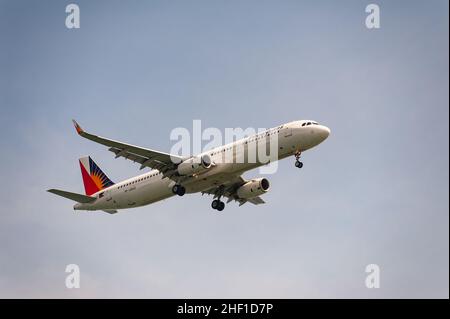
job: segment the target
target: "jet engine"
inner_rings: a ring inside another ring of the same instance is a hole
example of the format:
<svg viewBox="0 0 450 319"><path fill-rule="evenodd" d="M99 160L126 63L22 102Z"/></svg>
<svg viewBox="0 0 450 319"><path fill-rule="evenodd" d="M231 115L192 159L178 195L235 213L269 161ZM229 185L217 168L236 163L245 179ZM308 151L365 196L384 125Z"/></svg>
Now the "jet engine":
<svg viewBox="0 0 450 319"><path fill-rule="evenodd" d="M269 181L265 178L258 178L260 179L256 179L249 181L240 187L238 188L237 193L238 197L244 199L252 198L263 194L267 192L269 188Z"/></svg>
<svg viewBox="0 0 450 319"><path fill-rule="evenodd" d="M204 155L199 158L200 157L194 157L186 160L178 165L177 172L178 170L179 175L186 176L188 176L199 173L211 167L212 163L211 159L208 155Z"/></svg>

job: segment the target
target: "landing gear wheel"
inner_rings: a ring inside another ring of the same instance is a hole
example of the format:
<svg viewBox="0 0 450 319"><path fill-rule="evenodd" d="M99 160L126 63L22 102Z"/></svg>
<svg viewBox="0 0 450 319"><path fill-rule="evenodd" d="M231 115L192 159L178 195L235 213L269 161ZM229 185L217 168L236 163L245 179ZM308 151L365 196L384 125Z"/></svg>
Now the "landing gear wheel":
<svg viewBox="0 0 450 319"><path fill-rule="evenodd" d="M181 186L182 185L175 184L172 188L172 192L177 195L182 196L184 195L186 191L185 187Z"/></svg>
<svg viewBox="0 0 450 319"><path fill-rule="evenodd" d="M211 204L211 207L216 210L219 208L221 202L220 201L216 199L217 200L213 200Z"/></svg>
<svg viewBox="0 0 450 319"><path fill-rule="evenodd" d="M212 208L216 210L221 211L225 208L225 203L219 200L220 199L216 199L212 201L211 206Z"/></svg>
<svg viewBox="0 0 450 319"><path fill-rule="evenodd" d="M178 191L178 195L181 196L183 196L184 195L186 191L185 187L181 186L180 186Z"/></svg>
<svg viewBox="0 0 450 319"><path fill-rule="evenodd" d="M301 168L303 167L303 163L300 161L299 161L301 154L301 152L300 151L296 151L294 155L295 155L295 159L296 159L295 165L297 168Z"/></svg>

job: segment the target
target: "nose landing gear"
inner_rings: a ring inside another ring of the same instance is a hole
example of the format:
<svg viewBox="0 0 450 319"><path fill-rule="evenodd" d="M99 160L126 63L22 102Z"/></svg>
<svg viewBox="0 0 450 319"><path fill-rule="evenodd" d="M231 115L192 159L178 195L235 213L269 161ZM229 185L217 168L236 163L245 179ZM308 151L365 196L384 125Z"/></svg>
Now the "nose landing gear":
<svg viewBox="0 0 450 319"><path fill-rule="evenodd" d="M184 187L181 185L175 184L172 188L172 192L177 195L179 196L183 196L184 195L186 191L185 187Z"/></svg>
<svg viewBox="0 0 450 319"><path fill-rule="evenodd" d="M301 152L300 151L296 151L294 155L295 155L295 159L296 159L295 163L295 167L300 168L302 168L304 163L299 160L301 155Z"/></svg>
<svg viewBox="0 0 450 319"><path fill-rule="evenodd" d="M219 200L221 199L216 199L212 201L211 206L212 208L216 210L221 211L225 208L225 203L221 201Z"/></svg>

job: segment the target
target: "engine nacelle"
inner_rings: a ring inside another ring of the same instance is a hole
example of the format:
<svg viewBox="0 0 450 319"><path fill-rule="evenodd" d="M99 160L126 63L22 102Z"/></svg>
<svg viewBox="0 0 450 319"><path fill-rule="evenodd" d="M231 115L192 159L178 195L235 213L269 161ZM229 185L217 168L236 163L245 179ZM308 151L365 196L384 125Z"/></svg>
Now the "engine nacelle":
<svg viewBox="0 0 450 319"><path fill-rule="evenodd" d="M211 159L208 155L204 155L200 158L196 157L197 158L191 158L186 160L178 165L177 172L178 170L179 175L186 176L188 176L199 173L211 167L212 163Z"/></svg>
<svg viewBox="0 0 450 319"><path fill-rule="evenodd" d="M267 192L269 188L269 181L265 178L258 178L260 179L256 179L249 181L240 187L238 188L237 193L238 197L244 199L252 198L263 194Z"/></svg>

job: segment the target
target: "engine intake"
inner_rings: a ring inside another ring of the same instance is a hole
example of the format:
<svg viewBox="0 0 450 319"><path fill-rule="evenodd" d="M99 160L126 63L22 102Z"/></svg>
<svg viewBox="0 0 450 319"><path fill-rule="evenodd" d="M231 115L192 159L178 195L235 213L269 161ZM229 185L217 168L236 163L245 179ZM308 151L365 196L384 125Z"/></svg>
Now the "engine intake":
<svg viewBox="0 0 450 319"><path fill-rule="evenodd" d="M270 186L269 181L265 178L258 178L260 179L256 179L249 181L240 187L238 188L237 193L238 197L244 199L252 198L263 194L267 192Z"/></svg>
<svg viewBox="0 0 450 319"><path fill-rule="evenodd" d="M211 159L208 155L204 155L199 158L199 157L190 158L179 164L177 170L179 174L180 175L184 176L188 176L199 173L205 170L210 168L212 166L212 162Z"/></svg>

